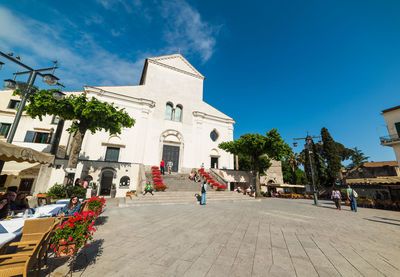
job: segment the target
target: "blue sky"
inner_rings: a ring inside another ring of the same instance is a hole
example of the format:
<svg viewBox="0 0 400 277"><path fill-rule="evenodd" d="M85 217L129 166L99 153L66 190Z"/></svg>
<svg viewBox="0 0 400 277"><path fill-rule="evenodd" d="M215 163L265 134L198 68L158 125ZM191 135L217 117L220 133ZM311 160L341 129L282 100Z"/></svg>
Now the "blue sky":
<svg viewBox="0 0 400 277"><path fill-rule="evenodd" d="M380 146L379 137L387 133L381 110L400 104L400 54L400 1L348 0L276 0L272 1L146 0L89 0L85 1L3 0L0 4L0 49L5 52L18 53L26 63L40 67L48 67L53 59L58 59L60 68L56 73L66 86L66 90L80 90L83 85L119 85L138 84L144 58L180 52L206 77L204 89L204 100L235 119L235 138L247 132L262 133L276 127L289 144L294 137L304 137L307 131L317 135L322 127L327 127L334 139L351 148L357 146L375 161L395 159L392 149ZM5 69L0 71L0 78L9 78L14 67L8 64Z"/></svg>

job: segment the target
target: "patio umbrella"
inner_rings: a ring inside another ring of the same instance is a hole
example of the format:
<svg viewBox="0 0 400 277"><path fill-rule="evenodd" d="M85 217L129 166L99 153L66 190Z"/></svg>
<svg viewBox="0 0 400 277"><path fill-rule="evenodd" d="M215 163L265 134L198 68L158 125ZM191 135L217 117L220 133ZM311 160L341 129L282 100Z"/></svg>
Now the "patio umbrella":
<svg viewBox="0 0 400 277"><path fill-rule="evenodd" d="M10 161L23 162L35 163L48 164L52 164L54 161L54 155L37 151L30 148L18 146L16 145L1 141L0 142L0 159L6 162Z"/></svg>

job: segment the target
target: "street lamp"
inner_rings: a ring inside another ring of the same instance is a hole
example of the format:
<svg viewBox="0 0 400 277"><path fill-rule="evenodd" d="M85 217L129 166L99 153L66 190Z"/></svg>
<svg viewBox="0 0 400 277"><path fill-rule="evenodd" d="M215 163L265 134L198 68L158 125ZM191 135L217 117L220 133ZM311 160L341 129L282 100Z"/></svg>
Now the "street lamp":
<svg viewBox="0 0 400 277"><path fill-rule="evenodd" d="M12 143L17 128L25 106L25 104L28 98L38 90L33 86L37 75L41 76L46 84L51 85L59 85L63 87L63 85L58 83L58 78L53 75L55 70L57 67L57 61L53 61L54 66L49 68L34 69L25 64L20 61L20 57L17 55L13 57L13 53L6 54L0 51L0 55L10 61L28 70L27 71L14 73L14 80L8 79L4 81L4 85L6 88L14 90L18 87L22 88L21 89L22 98L9 134L7 138L7 143ZM18 86L18 84L15 80L15 76L29 74L29 78L27 84L24 83L24 85ZM0 174L4 165L4 161L0 160ZM52 71L52 74L42 72ZM4 65L4 63L0 61L0 66ZM59 97L60 95L55 96Z"/></svg>
<svg viewBox="0 0 400 277"><path fill-rule="evenodd" d="M52 86L56 85L58 82L59 78L58 78L52 74L44 74L43 77L43 82L44 82L49 85Z"/></svg>
<svg viewBox="0 0 400 277"><path fill-rule="evenodd" d="M318 199L318 197L316 187L314 174L313 163L312 165L311 154L312 150L313 138L321 138L318 136L310 136L307 131L307 136L304 138L294 138L294 140L305 140L306 144L305 145L305 149L307 149L309 159L311 174L313 189L314 201L314 205L319 206ZM295 142L293 144L295 148L297 146L297 142ZM322 141L317 142L321 145L322 145Z"/></svg>
<svg viewBox="0 0 400 277"><path fill-rule="evenodd" d="M58 91L54 91L53 94L52 93L54 99L58 101L63 99L65 95L65 94L60 91L56 90Z"/></svg>
<svg viewBox="0 0 400 277"><path fill-rule="evenodd" d="M15 90L17 86L16 81L15 81L11 79L8 79L4 80L4 87L9 88L7 89Z"/></svg>

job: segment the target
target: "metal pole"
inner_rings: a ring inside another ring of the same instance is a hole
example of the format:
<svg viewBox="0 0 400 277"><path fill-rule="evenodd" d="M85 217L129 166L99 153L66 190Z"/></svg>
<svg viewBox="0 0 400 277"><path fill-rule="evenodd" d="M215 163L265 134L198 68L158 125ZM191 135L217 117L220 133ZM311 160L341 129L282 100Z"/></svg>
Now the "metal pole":
<svg viewBox="0 0 400 277"><path fill-rule="evenodd" d="M308 152L310 165L312 181L313 187L314 203L317 207L318 205L318 198L315 184L314 173L312 162L311 158L310 147L311 146L308 139L306 139L306 143Z"/></svg>
<svg viewBox="0 0 400 277"><path fill-rule="evenodd" d="M8 143L12 143L17 128L23 111L27 100L30 94L31 90L32 87L35 81L37 75L36 71L32 71L30 74L28 82L28 86L23 94L22 99L18 108L18 110L14 119L14 121L8 137L7 136L7 141Z"/></svg>

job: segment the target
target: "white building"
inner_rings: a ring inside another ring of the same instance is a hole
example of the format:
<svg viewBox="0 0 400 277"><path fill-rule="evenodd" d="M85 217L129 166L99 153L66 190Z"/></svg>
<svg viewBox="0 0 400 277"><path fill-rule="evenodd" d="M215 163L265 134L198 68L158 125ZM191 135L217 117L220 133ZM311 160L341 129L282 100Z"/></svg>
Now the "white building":
<svg viewBox="0 0 400 277"><path fill-rule="evenodd" d="M380 138L381 142L381 145L385 146L389 146L393 148L396 158L397 161L400 167L400 105L398 106L383 110L382 113L385 119L389 135Z"/></svg>
<svg viewBox="0 0 400 277"><path fill-rule="evenodd" d="M113 86L83 87L89 97L93 96L101 101L112 102L120 108L124 108L136 122L134 128L124 129L119 136L110 136L107 132L87 133L84 139L75 178L90 179L100 184L100 194L108 194L112 183L116 184L118 196L124 196L127 190L134 189L145 180L144 171L155 165L159 165L161 159L173 161L173 171L185 173L204 164L206 168L233 168L233 156L217 147L220 142L233 140L233 119L203 101L203 82L205 78L180 54L146 59L139 86ZM24 115L14 139L14 143L47 152L49 151L53 133L57 126L50 124L56 120L50 117L41 122ZM32 190L36 193L45 191L56 182L62 183L67 159L61 152L68 153L72 139L70 134L64 131L60 143L60 150L56 164L60 169L50 168L46 169L33 181ZM9 94L7 101L2 97L2 102L9 102L7 107L0 107L0 127L12 123L14 112L6 110L10 103L18 98ZM68 121L63 130L69 127ZM17 179L12 185L18 185ZM12 181L7 180L7 186Z"/></svg>

